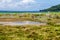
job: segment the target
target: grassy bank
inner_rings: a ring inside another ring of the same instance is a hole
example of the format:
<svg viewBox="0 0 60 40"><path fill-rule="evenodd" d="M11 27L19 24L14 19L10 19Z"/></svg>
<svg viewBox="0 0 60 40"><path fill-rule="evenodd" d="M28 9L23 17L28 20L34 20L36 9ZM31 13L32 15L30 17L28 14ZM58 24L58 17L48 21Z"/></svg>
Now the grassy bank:
<svg viewBox="0 0 60 40"><path fill-rule="evenodd" d="M32 14L29 13L25 14L27 13L21 14L23 13L17 14L18 13L14 14L13 13L9 14L2 14L4 13L0 14L0 21L28 21L26 20L30 21L34 21L45 22L49 21L49 19L53 21L57 21L57 19L59 23L60 21L59 22L60 18L60 12L43 12L41 13L35 13L37 14L30 13Z"/></svg>

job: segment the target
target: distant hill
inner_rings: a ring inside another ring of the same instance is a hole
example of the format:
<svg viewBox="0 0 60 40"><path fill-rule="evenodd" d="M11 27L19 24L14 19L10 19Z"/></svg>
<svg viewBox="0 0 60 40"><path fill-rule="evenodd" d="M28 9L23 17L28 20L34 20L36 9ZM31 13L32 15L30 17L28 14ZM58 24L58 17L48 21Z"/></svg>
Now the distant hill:
<svg viewBox="0 0 60 40"><path fill-rule="evenodd" d="M60 11L60 3L59 5L53 6L47 9L41 10L39 11L53 11L51 12L56 11Z"/></svg>

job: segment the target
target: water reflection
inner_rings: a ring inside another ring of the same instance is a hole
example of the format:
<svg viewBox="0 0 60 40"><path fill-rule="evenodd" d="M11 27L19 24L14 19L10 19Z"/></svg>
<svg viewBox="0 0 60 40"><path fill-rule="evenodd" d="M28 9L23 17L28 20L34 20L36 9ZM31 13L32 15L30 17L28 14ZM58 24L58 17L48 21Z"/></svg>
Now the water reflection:
<svg viewBox="0 0 60 40"><path fill-rule="evenodd" d="M18 22L0 22L0 24L7 25L34 25L43 24L43 23L31 21L18 21L20 22L16 21Z"/></svg>

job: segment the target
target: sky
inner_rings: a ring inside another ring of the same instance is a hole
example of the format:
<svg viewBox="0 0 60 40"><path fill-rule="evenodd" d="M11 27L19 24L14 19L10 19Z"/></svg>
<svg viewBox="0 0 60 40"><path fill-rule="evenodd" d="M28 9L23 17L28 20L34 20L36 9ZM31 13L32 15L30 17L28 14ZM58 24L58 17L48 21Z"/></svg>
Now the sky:
<svg viewBox="0 0 60 40"><path fill-rule="evenodd" d="M60 4L60 0L0 0L0 10L9 11L37 11L48 8L52 6Z"/></svg>

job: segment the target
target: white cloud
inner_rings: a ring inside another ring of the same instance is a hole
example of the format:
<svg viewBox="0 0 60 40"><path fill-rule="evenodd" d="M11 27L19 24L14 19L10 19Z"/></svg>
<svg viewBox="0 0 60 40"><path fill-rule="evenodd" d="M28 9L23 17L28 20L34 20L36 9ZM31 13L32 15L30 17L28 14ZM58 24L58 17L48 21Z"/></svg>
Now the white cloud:
<svg viewBox="0 0 60 40"><path fill-rule="evenodd" d="M31 3L35 2L35 0L22 0L21 3Z"/></svg>
<svg viewBox="0 0 60 40"><path fill-rule="evenodd" d="M25 5L24 6L29 4L33 4L37 2L34 0L22 0L16 3L18 5L23 5L21 6Z"/></svg>
<svg viewBox="0 0 60 40"><path fill-rule="evenodd" d="M15 3L15 0L0 0L0 9L3 8L7 9L6 8L12 9L17 8L21 8L21 7L25 8L32 7L28 4L33 4L37 1L33 0L18 0L18 2L16 1Z"/></svg>
<svg viewBox="0 0 60 40"><path fill-rule="evenodd" d="M8 3L12 2L12 0L0 0L0 3Z"/></svg>

